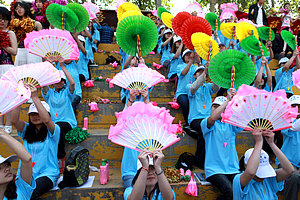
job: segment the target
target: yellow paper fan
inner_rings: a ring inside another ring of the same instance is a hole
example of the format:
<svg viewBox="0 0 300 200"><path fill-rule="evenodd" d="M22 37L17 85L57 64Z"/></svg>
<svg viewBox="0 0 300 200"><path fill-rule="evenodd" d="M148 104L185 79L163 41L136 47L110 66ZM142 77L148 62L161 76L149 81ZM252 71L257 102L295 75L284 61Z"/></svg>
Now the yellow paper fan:
<svg viewBox="0 0 300 200"><path fill-rule="evenodd" d="M174 16L171 14L167 12L163 12L161 16L163 22L167 27L172 28L172 23Z"/></svg>
<svg viewBox="0 0 300 200"><path fill-rule="evenodd" d="M234 35L234 40L238 39L237 38L236 33L236 29L237 23L221 23L220 29L222 33L224 36L225 37L229 39L232 39L233 37L233 33Z"/></svg>
<svg viewBox="0 0 300 200"><path fill-rule="evenodd" d="M200 57L207 61L211 59L217 54L219 53L219 47L217 42L208 35L204 33L199 32L192 34L191 40L193 44L196 51Z"/></svg>
<svg viewBox="0 0 300 200"><path fill-rule="evenodd" d="M118 9L117 14L118 19L120 19L122 15L126 12L130 10L136 10L140 11L139 7L134 4L129 2L124 2L126 3L121 4Z"/></svg>
<svg viewBox="0 0 300 200"><path fill-rule="evenodd" d="M236 30L237 40L238 38L240 42L247 37L251 35L253 35L258 39L259 39L259 35L257 30L256 27L246 22L239 22L237 25Z"/></svg>
<svg viewBox="0 0 300 200"><path fill-rule="evenodd" d="M129 10L127 11L121 15L121 17L117 20L119 20L118 23L123 19L129 16L138 15L143 15L140 10Z"/></svg>

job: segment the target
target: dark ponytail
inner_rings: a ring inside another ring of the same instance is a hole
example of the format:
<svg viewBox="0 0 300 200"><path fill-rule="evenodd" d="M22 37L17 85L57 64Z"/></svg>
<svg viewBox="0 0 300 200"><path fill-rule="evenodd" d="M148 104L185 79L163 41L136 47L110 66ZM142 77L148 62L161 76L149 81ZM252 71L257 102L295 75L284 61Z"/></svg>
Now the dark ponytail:
<svg viewBox="0 0 300 200"><path fill-rule="evenodd" d="M16 189L16 185L14 180L13 180L9 182L6 189L4 193L4 196L8 199L16 199L17 197Z"/></svg>

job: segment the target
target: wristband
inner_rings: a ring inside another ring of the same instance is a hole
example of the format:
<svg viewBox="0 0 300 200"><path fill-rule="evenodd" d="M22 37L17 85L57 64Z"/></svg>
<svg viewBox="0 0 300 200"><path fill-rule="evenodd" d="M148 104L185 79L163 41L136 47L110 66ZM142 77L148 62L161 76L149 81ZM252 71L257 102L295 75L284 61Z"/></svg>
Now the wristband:
<svg viewBox="0 0 300 200"><path fill-rule="evenodd" d="M149 172L149 170L143 167L142 168L142 169L148 172Z"/></svg>
<svg viewBox="0 0 300 200"><path fill-rule="evenodd" d="M162 168L161 172L155 174L158 176L162 174L164 172Z"/></svg>

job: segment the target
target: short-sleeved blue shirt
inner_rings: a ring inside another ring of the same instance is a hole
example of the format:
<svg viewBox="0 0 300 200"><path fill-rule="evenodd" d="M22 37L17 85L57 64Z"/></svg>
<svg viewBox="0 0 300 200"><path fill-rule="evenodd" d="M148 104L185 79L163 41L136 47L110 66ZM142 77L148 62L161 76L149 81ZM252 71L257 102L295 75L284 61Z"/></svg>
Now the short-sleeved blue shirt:
<svg viewBox="0 0 300 200"><path fill-rule="evenodd" d="M13 200L29 200L31 197L32 193L36 187L36 183L33 177L32 180L31 185L30 185L24 181L21 177L20 175L15 181L16 187L17 198L15 199L10 199ZM5 196L3 200L8 200Z"/></svg>
<svg viewBox="0 0 300 200"><path fill-rule="evenodd" d="M171 59L170 65L170 69L168 74L168 78L170 79L172 75L177 74L177 66L185 63L183 61L181 55L176 59L174 59L175 54L173 53L171 53L170 56L170 61Z"/></svg>
<svg viewBox="0 0 300 200"><path fill-rule="evenodd" d="M133 187L129 187L125 189L124 196L124 200L127 200L132 191ZM160 193L157 195L156 189L153 194L153 198L152 196L151 200L163 200L161 193ZM172 190L174 196L174 200L176 199L176 196L174 191ZM141 199L143 200L147 200L147 197L145 196Z"/></svg>
<svg viewBox="0 0 300 200"><path fill-rule="evenodd" d="M242 128L236 127L226 123L220 122L222 121L217 120L211 128L207 128L207 117L201 123L201 127L205 141L205 149L206 153L205 160L205 174L207 178L215 174L232 174L239 173L239 163L237 154L236 150L235 139L237 133L243 130Z"/></svg>
<svg viewBox="0 0 300 200"><path fill-rule="evenodd" d="M40 177L46 176L47 177L53 182L53 185L55 185L58 179L60 173L59 171L57 154L58 152L58 145L60 137L60 128L56 123L55 126L54 132L53 134L48 130L47 136L45 140L46 141L40 142L28 143L24 138L26 130L29 124L27 123L26 122L23 131L21 132L18 131L18 135L24 140L23 144L26 150L30 153L32 158L32 162L35 163L33 169L33 177L36 179ZM20 177L20 170L21 162L20 160L19 167L17 177Z"/></svg>
<svg viewBox="0 0 300 200"><path fill-rule="evenodd" d="M276 86L274 90L274 91L278 90L283 89L288 93L293 93L292 90L293 82L292 78L292 74L294 70L295 67L292 68L285 72L282 72L282 69L283 67L280 68L275 71L275 74Z"/></svg>
<svg viewBox="0 0 300 200"><path fill-rule="evenodd" d="M258 182L252 179L242 190L240 179L241 174L237 174L239 175L236 175L233 181L233 199L236 200L264 200L262 199L270 200L274 200L278 199L276 193L284 188L284 181L278 183L276 179L276 177L266 178L265 178L263 182Z"/></svg>
<svg viewBox="0 0 300 200"><path fill-rule="evenodd" d="M86 55L83 54L81 50L79 50L79 59L77 64L79 67L79 74L85 75L84 76L86 81L87 79L88 81L89 76L88 65L88 58L87 60Z"/></svg>
<svg viewBox="0 0 300 200"><path fill-rule="evenodd" d="M192 85L193 84L188 84L186 87L188 95L189 101L189 110L188 123L190 124L193 120L205 118L210 116L211 112L212 101L211 96L213 94L212 87L213 83L203 83L203 85L197 90L195 94L191 94L191 90L190 89Z"/></svg>
<svg viewBox="0 0 300 200"><path fill-rule="evenodd" d="M177 99L179 95L183 94L187 94L186 87L186 85L192 83L195 79L193 75L197 66L193 65L192 64L187 74L186 75L182 75L181 73L187 65L187 64L184 63L177 66L177 71L178 81L176 93L175 94Z"/></svg>

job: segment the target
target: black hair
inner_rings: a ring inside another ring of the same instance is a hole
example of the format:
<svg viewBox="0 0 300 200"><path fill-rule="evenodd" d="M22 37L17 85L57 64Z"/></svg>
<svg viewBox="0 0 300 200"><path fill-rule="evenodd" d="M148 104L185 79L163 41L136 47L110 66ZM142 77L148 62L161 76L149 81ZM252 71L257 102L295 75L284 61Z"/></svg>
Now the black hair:
<svg viewBox="0 0 300 200"><path fill-rule="evenodd" d="M284 9L286 5L290 5L291 4L287 2L287 4L286 2L283 7Z"/></svg>
<svg viewBox="0 0 300 200"><path fill-rule="evenodd" d="M29 115L29 124L25 132L25 134L24 138L28 143L41 142L45 141L45 140L47 136L48 131L47 127L43 122L43 124L40 130L39 131L31 121Z"/></svg>
<svg viewBox="0 0 300 200"><path fill-rule="evenodd" d="M8 20L8 25L10 23L11 19L11 13L8 9L4 7L0 7L0 17L1 15L4 20Z"/></svg>
<svg viewBox="0 0 300 200"><path fill-rule="evenodd" d="M47 0L38 0L40 1L44 4L45 2L46 4ZM37 0L35 0L35 4L36 4Z"/></svg>
<svg viewBox="0 0 300 200"><path fill-rule="evenodd" d="M184 62L185 64L186 62L185 60L184 57L187 53L186 53L183 57L183 52L181 55ZM188 53L192 53L193 52L188 52Z"/></svg>
<svg viewBox="0 0 300 200"><path fill-rule="evenodd" d="M165 32L162 38L162 41L165 42L167 40L165 36ZM173 39L171 39L170 44L169 42L171 49L173 45ZM168 30L167 28L165 31ZM170 34L172 34L171 32ZM168 44L167 43L167 45L168 45Z"/></svg>
<svg viewBox="0 0 300 200"><path fill-rule="evenodd" d="M239 161L239 168L240 172L246 171L245 170L245 164L244 160L245 156L242 156Z"/></svg>
<svg viewBox="0 0 300 200"><path fill-rule="evenodd" d="M16 185L14 180L13 180L9 182L4 193L4 196L8 199L17 199ZM7 161L5 162L9 163L10 167L11 165L11 163Z"/></svg>
<svg viewBox="0 0 300 200"><path fill-rule="evenodd" d="M175 53L175 55L177 51L176 46L176 44L178 41L174 43L173 43L171 47L173 47L171 49L171 53ZM184 50L184 47L183 47L180 53L181 56ZM182 40L178 40L181 41L182 43Z"/></svg>
<svg viewBox="0 0 300 200"><path fill-rule="evenodd" d="M148 194L147 194L146 190L144 194L145 195L147 196L147 200L150 200L150 195L151 197L152 193L153 195L156 189L156 200L157 200L158 196L158 195L160 192L158 183L158 181L155 185L154 189ZM137 172L135 176L132 181L132 187L133 187L142 169L141 167Z"/></svg>
<svg viewBox="0 0 300 200"><path fill-rule="evenodd" d="M24 8L24 17L28 17L32 18L32 13L30 12L30 8L28 4L22 1L18 2L17 1L14 5L14 10L19 6L22 6L20 7ZM14 16L19 19L22 19L22 17L17 14L19 13L15 12L14 12Z"/></svg>
<svg viewBox="0 0 300 200"><path fill-rule="evenodd" d="M93 22L91 26L92 27L90 31L91 31L91 35L93 35L95 31L95 29L93 25Z"/></svg>

